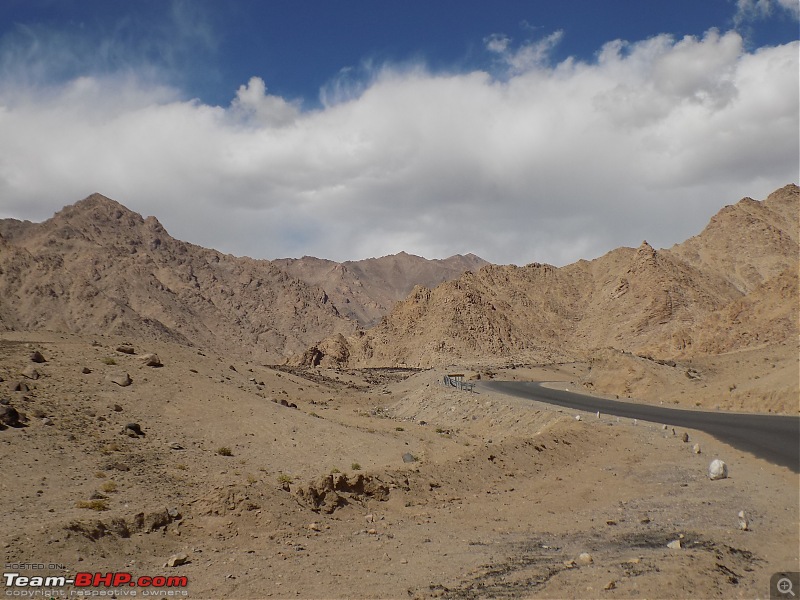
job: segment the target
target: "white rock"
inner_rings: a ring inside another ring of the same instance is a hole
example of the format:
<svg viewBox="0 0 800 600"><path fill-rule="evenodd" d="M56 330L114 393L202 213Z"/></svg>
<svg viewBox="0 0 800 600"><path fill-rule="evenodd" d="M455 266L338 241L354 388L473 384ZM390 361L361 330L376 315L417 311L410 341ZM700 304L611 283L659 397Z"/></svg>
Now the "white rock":
<svg viewBox="0 0 800 600"><path fill-rule="evenodd" d="M671 549L681 549L682 547L681 542L678 538L678 540L674 540L668 543L667 547Z"/></svg>
<svg viewBox="0 0 800 600"><path fill-rule="evenodd" d="M575 418L576 421L580 421L581 420L581 416L580 415L576 415Z"/></svg>
<svg viewBox="0 0 800 600"><path fill-rule="evenodd" d="M578 557L578 562L579 562L586 565L586 564L590 564L593 562L593 558L591 554L587 553L583 552L585 553L581 553Z"/></svg>
<svg viewBox="0 0 800 600"><path fill-rule="evenodd" d="M701 454L701 447L699 443L695 443L693 447L693 453L696 454Z"/></svg>
<svg viewBox="0 0 800 600"><path fill-rule="evenodd" d="M710 463L708 471L708 477L712 480L717 480L724 479L728 477L728 471L726 463L719 459L715 459Z"/></svg>
<svg viewBox="0 0 800 600"><path fill-rule="evenodd" d="M744 511L739 511L738 515L739 521L739 528L744 531L749 531L749 524Z"/></svg>

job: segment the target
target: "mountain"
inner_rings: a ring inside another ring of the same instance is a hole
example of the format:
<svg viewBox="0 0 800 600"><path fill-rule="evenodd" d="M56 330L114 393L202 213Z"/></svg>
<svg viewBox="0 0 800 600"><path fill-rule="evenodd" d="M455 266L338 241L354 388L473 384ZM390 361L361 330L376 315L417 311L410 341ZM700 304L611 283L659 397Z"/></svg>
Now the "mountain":
<svg viewBox="0 0 800 600"><path fill-rule="evenodd" d="M430 260L403 252L393 255L357 261L336 262L307 256L300 259L280 259L272 262L292 275L308 283L325 289L333 303L343 315L356 321L364 327L371 327L390 311L395 303L405 298L417 284L430 288L460 276L467 271L474 271L489 263L473 254L457 255L444 259Z"/></svg>
<svg viewBox="0 0 800 600"><path fill-rule="evenodd" d="M7 329L47 329L56 331L135 335L212 348L224 354L242 354L281 363L324 336L355 333L361 325L374 324L418 283L434 286L488 263L473 255L457 256L442 260L429 260L404 253L376 259L339 263L309 257L271 261L235 257L173 239L155 217L142 217L103 195L96 194L67 207L43 223L6 219L0 220L0 327Z"/></svg>
<svg viewBox="0 0 800 600"><path fill-rule="evenodd" d="M432 289L418 287L374 328L342 341L320 343L303 355L319 363L346 361L350 365L406 364L424 366L468 361L477 362L501 359L543 362L581 358L598 348L611 347L637 353L654 353L664 357L690 356L699 353L715 353L796 339L798 330L797 282L798 274L798 186L788 185L761 202L746 198L721 210L700 234L668 250L656 250L644 241L638 249L620 248L592 261L579 261L561 268L536 263L522 267L489 265ZM328 356L324 349L336 349Z"/></svg>
<svg viewBox="0 0 800 600"><path fill-rule="evenodd" d="M235 257L173 239L155 217L144 218L101 194L94 194L38 224L5 219L0 225L0 298L0 324L7 329L47 330L101 334L118 334L169 340L279 363L321 337L338 333L353 334L358 324L338 314L324 290L301 281L267 261Z"/></svg>

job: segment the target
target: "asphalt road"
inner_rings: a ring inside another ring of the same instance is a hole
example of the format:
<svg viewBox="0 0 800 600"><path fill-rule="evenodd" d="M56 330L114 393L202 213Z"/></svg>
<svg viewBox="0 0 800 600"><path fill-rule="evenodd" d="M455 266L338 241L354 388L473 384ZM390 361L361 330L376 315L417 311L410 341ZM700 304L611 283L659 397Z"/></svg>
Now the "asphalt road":
<svg viewBox="0 0 800 600"><path fill-rule="evenodd" d="M576 393L546 388L535 382L490 381L480 384L490 390L568 408L605 414L703 431L728 444L776 464L788 467L795 472L800 472L800 417L775 415L701 411L680 409L603 399Z"/></svg>

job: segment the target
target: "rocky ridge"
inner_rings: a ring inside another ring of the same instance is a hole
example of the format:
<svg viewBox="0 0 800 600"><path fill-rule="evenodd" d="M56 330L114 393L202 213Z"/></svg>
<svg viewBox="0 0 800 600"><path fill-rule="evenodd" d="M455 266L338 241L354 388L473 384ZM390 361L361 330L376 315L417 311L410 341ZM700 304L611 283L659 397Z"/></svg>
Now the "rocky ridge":
<svg viewBox="0 0 800 600"><path fill-rule="evenodd" d="M796 340L798 328L797 284L798 274L798 186L789 184L761 202L746 198L721 210L700 234L668 250L656 250L644 241L638 249L620 248L592 261L583 260L561 268L535 263L522 267L489 265L432 289L418 287L374 328L336 343L337 355L315 354L319 364L337 363L343 355L349 365L405 364L418 366L499 360L549 362L581 358L600 348L611 347L637 353L655 353L664 359L727 351Z"/></svg>

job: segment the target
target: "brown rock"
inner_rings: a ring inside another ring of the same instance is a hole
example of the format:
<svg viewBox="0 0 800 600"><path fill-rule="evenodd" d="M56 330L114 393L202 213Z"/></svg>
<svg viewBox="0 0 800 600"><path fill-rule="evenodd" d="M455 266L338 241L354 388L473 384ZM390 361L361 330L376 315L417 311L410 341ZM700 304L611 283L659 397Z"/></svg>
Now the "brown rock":
<svg viewBox="0 0 800 600"><path fill-rule="evenodd" d="M39 379L40 375L36 368L31 365L28 366L19 373L28 379L35 380Z"/></svg>
<svg viewBox="0 0 800 600"><path fill-rule="evenodd" d="M132 380L128 373L124 373L120 374L109 375L107 378L109 381L121 387L126 387L132 384Z"/></svg>
<svg viewBox="0 0 800 600"><path fill-rule="evenodd" d="M145 366L155 367L159 367L164 366L157 354L153 353L149 353L143 355L139 357Z"/></svg>
<svg viewBox="0 0 800 600"><path fill-rule="evenodd" d="M180 566L189 563L190 561L189 555L185 553L180 553L171 556L168 558L164 566L172 568Z"/></svg>
<svg viewBox="0 0 800 600"><path fill-rule="evenodd" d="M18 412L14 407L5 405L0 405L0 423L8 426L15 427L19 425L20 416Z"/></svg>

